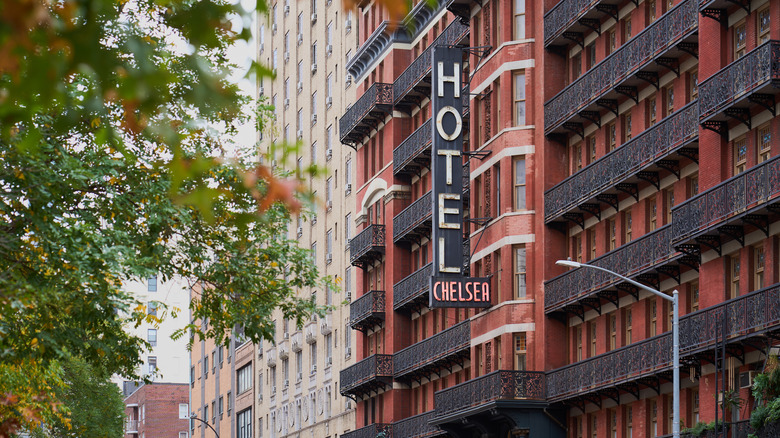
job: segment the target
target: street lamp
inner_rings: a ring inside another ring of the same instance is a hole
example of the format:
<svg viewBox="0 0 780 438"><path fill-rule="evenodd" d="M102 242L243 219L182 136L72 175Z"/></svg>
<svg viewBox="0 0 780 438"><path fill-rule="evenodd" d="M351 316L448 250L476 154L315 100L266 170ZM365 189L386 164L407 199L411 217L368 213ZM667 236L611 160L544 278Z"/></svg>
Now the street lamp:
<svg viewBox="0 0 780 438"><path fill-rule="evenodd" d="M217 438L219 438L219 435L217 431L206 421L202 419L198 418L194 412L192 412L190 416L190 419L197 420L203 423L211 429L215 433L216 437Z"/></svg>
<svg viewBox="0 0 780 438"><path fill-rule="evenodd" d="M610 270L594 265L566 260L558 260L555 264L575 268L583 267L602 271L617 277L643 290L647 291L668 301L672 302L673 306L673 328L672 332L673 340L673 416L672 431L674 438L680 438L680 366L679 353L680 349L679 342L679 292L675 289L671 296L649 287Z"/></svg>

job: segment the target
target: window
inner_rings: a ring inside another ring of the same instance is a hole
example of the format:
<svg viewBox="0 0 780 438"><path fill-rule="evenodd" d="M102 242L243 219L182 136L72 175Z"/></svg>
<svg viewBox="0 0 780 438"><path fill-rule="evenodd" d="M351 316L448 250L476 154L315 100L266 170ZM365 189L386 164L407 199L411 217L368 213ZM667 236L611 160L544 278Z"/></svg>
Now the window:
<svg viewBox="0 0 780 438"><path fill-rule="evenodd" d="M597 430L598 422L598 418L596 414L591 414L590 417L590 422L591 438L598 438L598 428Z"/></svg>
<svg viewBox="0 0 780 438"><path fill-rule="evenodd" d="M572 169L571 173L573 174L582 169L582 143L578 143L573 146L572 155Z"/></svg>
<svg viewBox="0 0 780 438"><path fill-rule="evenodd" d="M203 420L206 421L208 420L209 409L209 405L207 403L204 407L204 409Z"/></svg>
<svg viewBox="0 0 780 438"><path fill-rule="evenodd" d="M588 238L589 242L588 242L590 254L588 261L592 260L596 258L596 234L595 230L589 230L587 234L588 234Z"/></svg>
<svg viewBox="0 0 780 438"><path fill-rule="evenodd" d="M735 138L733 145L734 175L738 174L745 171L746 167L747 149L747 140L745 136L742 136L736 139Z"/></svg>
<svg viewBox="0 0 780 438"><path fill-rule="evenodd" d="M596 63L596 51L595 42L594 42L587 47L587 69L591 69Z"/></svg>
<svg viewBox="0 0 780 438"><path fill-rule="evenodd" d="M757 290L764 287L764 275L765 261L764 246L757 246L753 248L753 259L754 281L753 290Z"/></svg>
<svg viewBox="0 0 780 438"><path fill-rule="evenodd" d="M317 344L314 343L310 344L310 360L311 372L312 374L316 372L317 354L316 355L317 351L316 345Z"/></svg>
<svg viewBox="0 0 780 438"><path fill-rule="evenodd" d="M312 126L316 124L317 108L317 93L315 90L312 95L311 106L312 122Z"/></svg>
<svg viewBox="0 0 780 438"><path fill-rule="evenodd" d="M148 366L148 370L149 374L150 374L154 373L157 369L157 357L155 356L149 356L147 360Z"/></svg>
<svg viewBox="0 0 780 438"><path fill-rule="evenodd" d="M514 116L515 126L522 126L526 124L526 102L525 79L525 71L521 71L514 74ZM520 2L524 0L516 0Z"/></svg>
<svg viewBox="0 0 780 438"><path fill-rule="evenodd" d="M769 6L767 6L762 9L758 11L757 18L757 43L760 44L765 42L769 40L770 36L770 13Z"/></svg>
<svg viewBox="0 0 780 438"><path fill-rule="evenodd" d="M327 44L329 51L328 49L325 55L330 56L332 52L333 36L333 25L332 21L327 24L326 31L326 46Z"/></svg>
<svg viewBox="0 0 780 438"><path fill-rule="evenodd" d="M149 301L147 307L147 313L148 315L157 316L157 312L158 304L156 301Z"/></svg>
<svg viewBox="0 0 780 438"><path fill-rule="evenodd" d="M521 245L522 246L516 246L514 250L514 282L515 298L525 298L527 294L526 285L526 247Z"/></svg>
<svg viewBox="0 0 780 438"><path fill-rule="evenodd" d="M610 251L615 250L617 245L616 236L616 219L610 219L607 224L608 232L608 247Z"/></svg>
<svg viewBox="0 0 780 438"><path fill-rule="evenodd" d="M217 411L216 405L216 401L212 401L211 405L212 419L212 424L216 423Z"/></svg>
<svg viewBox="0 0 780 438"><path fill-rule="evenodd" d="M690 73L689 79L690 81L690 93L691 97L690 100L692 101L697 99L698 97L698 74L697 70L695 70Z"/></svg>
<svg viewBox="0 0 780 438"><path fill-rule="evenodd" d="M672 208L674 205L674 189L670 189L665 191L665 197L666 201L665 210L666 214L665 221L666 224L670 224L672 221Z"/></svg>
<svg viewBox="0 0 780 438"><path fill-rule="evenodd" d="M525 0L514 0L514 40L520 40L525 38Z"/></svg>
<svg viewBox="0 0 780 438"><path fill-rule="evenodd" d="M608 35L607 48L607 55L608 55L614 52L616 48L616 32L614 28L613 29L609 31Z"/></svg>
<svg viewBox="0 0 780 438"><path fill-rule="evenodd" d="M597 348L597 326L595 321L589 323L590 341L590 357L596 356Z"/></svg>
<svg viewBox="0 0 780 438"><path fill-rule="evenodd" d="M299 382L302 380L303 368L302 351L298 351L295 353L296 367L296 372L297 374L296 381Z"/></svg>
<svg viewBox="0 0 780 438"><path fill-rule="evenodd" d="M576 351L576 361L580 361L583 359L582 332L582 326L580 325L581 326L577 326L575 333Z"/></svg>
<svg viewBox="0 0 780 438"><path fill-rule="evenodd" d="M659 436L658 423L658 409L657 400L652 400L651 403L651 412L650 419L651 426L652 436Z"/></svg>
<svg viewBox="0 0 780 438"><path fill-rule="evenodd" d="M649 231L654 231L657 227L657 199L653 195L648 201L648 217Z"/></svg>
<svg viewBox="0 0 780 438"><path fill-rule="evenodd" d="M147 283L147 291L150 292L157 292L157 276L152 276L148 278Z"/></svg>
<svg viewBox="0 0 780 438"><path fill-rule="evenodd" d="M631 406L627 406L629 407L626 407L626 431L625 438L633 438L633 411Z"/></svg>
<svg viewBox="0 0 780 438"><path fill-rule="evenodd" d="M665 91L666 107L666 117L674 112L674 87L672 86L668 86Z"/></svg>
<svg viewBox="0 0 780 438"><path fill-rule="evenodd" d="M699 286L698 282L691 283L690 294L689 303L690 301L691 312L699 310Z"/></svg>
<svg viewBox="0 0 780 438"><path fill-rule="evenodd" d="M218 400L218 414L220 418L221 419L223 415L224 411L223 405L224 399L223 395L222 397L221 395Z"/></svg>
<svg viewBox="0 0 780 438"><path fill-rule="evenodd" d="M344 282L344 290L346 295L346 299L349 300L351 299L352 290L351 267L347 267L346 269L345 267Z"/></svg>
<svg viewBox="0 0 780 438"><path fill-rule="evenodd" d="M761 126L757 129L757 163L761 163L768 160L771 155L771 131L769 123Z"/></svg>
<svg viewBox="0 0 780 438"><path fill-rule="evenodd" d="M347 195L351 193L351 181L352 167L352 163L351 158L347 158L345 165L345 173L344 171L345 179L345 188L346 186L345 192Z"/></svg>
<svg viewBox="0 0 780 438"><path fill-rule="evenodd" d="M647 2L648 14L649 22L651 23L655 21L657 17L656 6L656 2L655 0L651 0Z"/></svg>
<svg viewBox="0 0 780 438"><path fill-rule="evenodd" d="M203 368L203 373L207 379L208 376L209 360L208 356L206 356L204 357Z"/></svg>
<svg viewBox="0 0 780 438"><path fill-rule="evenodd" d="M190 372L190 381L193 386L194 386L195 380L195 366L192 366Z"/></svg>
<svg viewBox="0 0 780 438"><path fill-rule="evenodd" d="M617 316L614 312L608 316L610 331L610 336L609 340L610 350L613 350L617 348Z"/></svg>
<svg viewBox="0 0 780 438"><path fill-rule="evenodd" d="M572 81L573 81L580 77L581 73L582 62L581 57L581 53L575 55L572 60Z"/></svg>
<svg viewBox="0 0 780 438"><path fill-rule="evenodd" d="M654 298L650 298L652 299L650 309L650 337L657 335L657 300Z"/></svg>
<svg viewBox="0 0 780 438"><path fill-rule="evenodd" d="M617 438L617 410L615 409L609 409L608 413L608 417L610 426L610 438Z"/></svg>
<svg viewBox="0 0 780 438"><path fill-rule="evenodd" d="M515 210L524 210L526 207L526 179L525 158L514 159L514 206Z"/></svg>
<svg viewBox="0 0 780 438"><path fill-rule="evenodd" d="M609 148L608 152L613 151L616 147L616 126L614 122L613 122L607 125L607 132L608 144Z"/></svg>
<svg viewBox="0 0 780 438"><path fill-rule="evenodd" d="M746 24L744 20L734 26L734 37L734 60L738 59L745 55L746 51Z"/></svg>
<svg viewBox="0 0 780 438"><path fill-rule="evenodd" d="M331 365L332 361L333 341L332 336L333 335L329 334L325 336L326 346L327 357L326 358L326 366L327 366Z"/></svg>
<svg viewBox="0 0 780 438"><path fill-rule="evenodd" d="M624 243L631 242L632 238L632 212L629 208L624 214L625 239Z"/></svg>
<svg viewBox="0 0 780 438"><path fill-rule="evenodd" d="M333 177L328 177L326 181L326 195L327 209L329 212L332 208Z"/></svg>
<svg viewBox="0 0 780 438"><path fill-rule="evenodd" d="M152 347L156 346L157 344L157 329L148 329L147 332L147 340Z"/></svg>
<svg viewBox="0 0 780 438"><path fill-rule="evenodd" d="M237 414L237 438L252 438L252 433L253 431L251 422L252 420L252 412L251 408L250 408L241 412Z"/></svg>
<svg viewBox="0 0 780 438"><path fill-rule="evenodd" d="M632 25L631 18L629 17L624 20L623 30L624 28L624 43L629 40L632 36Z"/></svg>
<svg viewBox="0 0 780 438"><path fill-rule="evenodd" d="M582 237L581 233L573 237L573 243L572 247L573 253L573 257L577 263L583 263L582 254Z"/></svg>
<svg viewBox="0 0 780 438"><path fill-rule="evenodd" d="M316 264L317 260L317 243L315 242L311 244L311 251L312 259Z"/></svg>
<svg viewBox="0 0 780 438"><path fill-rule="evenodd" d="M237 370L237 394L241 394L247 391L252 388L252 368L251 363Z"/></svg>
<svg viewBox="0 0 780 438"><path fill-rule="evenodd" d="M593 163L596 159L596 140L595 136L591 136L586 139L587 150L588 156L588 163Z"/></svg>
<svg viewBox="0 0 780 438"><path fill-rule="evenodd" d="M189 404L187 403L180 403L179 406L179 419L188 419L189 417Z"/></svg>
<svg viewBox="0 0 780 438"><path fill-rule="evenodd" d="M729 266L729 272L730 276L729 287L729 298L736 298L739 294L740 284L739 286L740 276L740 262L739 253L728 258Z"/></svg>
<svg viewBox="0 0 780 438"><path fill-rule="evenodd" d="M632 313L631 309L625 309L625 345L628 345L632 343Z"/></svg>
<svg viewBox="0 0 780 438"><path fill-rule="evenodd" d="M698 194L699 192L699 186L698 173L696 173L689 177L689 188L690 196L694 196Z"/></svg>
<svg viewBox="0 0 780 438"><path fill-rule="evenodd" d="M624 143L630 141L632 138L632 116L630 113L623 116L623 123L624 139Z"/></svg>
<svg viewBox="0 0 780 438"><path fill-rule="evenodd" d="M326 105L329 109L332 105L333 87L333 74L331 73L327 75L326 90Z"/></svg>
<svg viewBox="0 0 780 438"><path fill-rule="evenodd" d="M519 333L514 336L515 350L515 370L519 370L522 371L526 369L526 355L527 351L526 338L526 333L522 332L524 333Z"/></svg>
<svg viewBox="0 0 780 438"><path fill-rule="evenodd" d="M655 95L649 97L647 103L648 107L647 106L648 116L648 125L650 126L654 125L657 121L657 100Z"/></svg>
<svg viewBox="0 0 780 438"><path fill-rule="evenodd" d="M699 416L699 391L696 389L692 389L692 402L693 420L693 424L695 424L699 422L700 421Z"/></svg>

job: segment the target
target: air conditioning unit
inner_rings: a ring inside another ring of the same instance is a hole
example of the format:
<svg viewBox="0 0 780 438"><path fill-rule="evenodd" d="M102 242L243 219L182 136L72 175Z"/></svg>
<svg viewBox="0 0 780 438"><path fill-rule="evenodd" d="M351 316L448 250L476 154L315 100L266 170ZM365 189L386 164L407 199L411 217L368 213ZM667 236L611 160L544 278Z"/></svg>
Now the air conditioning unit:
<svg viewBox="0 0 780 438"><path fill-rule="evenodd" d="M289 5L285 5L284 8L284 14L287 15L290 13L290 7Z"/></svg>
<svg viewBox="0 0 780 438"><path fill-rule="evenodd" d="M311 22L312 24L316 23L317 19L317 15L316 13L312 13L311 16Z"/></svg>
<svg viewBox="0 0 780 438"><path fill-rule="evenodd" d="M352 23L351 19L347 19L345 23L345 28L346 32L348 32L350 31L352 27Z"/></svg>
<svg viewBox="0 0 780 438"><path fill-rule="evenodd" d="M314 225L317 223L317 216L315 215L313 215L311 220L311 224Z"/></svg>
<svg viewBox="0 0 780 438"><path fill-rule="evenodd" d="M284 101L284 106L285 108L289 107L290 103L290 99L289 98L285 98Z"/></svg>
<svg viewBox="0 0 780 438"><path fill-rule="evenodd" d="M297 84L297 90L299 93L303 91L303 83L302 81L298 81Z"/></svg>
<svg viewBox="0 0 780 438"><path fill-rule="evenodd" d="M332 210L333 204L331 200L328 200L326 203L326 207L328 211Z"/></svg>
<svg viewBox="0 0 780 438"><path fill-rule="evenodd" d="M284 53L284 61L287 62L289 61L290 55L288 51L287 51L285 52Z"/></svg>
<svg viewBox="0 0 780 438"><path fill-rule="evenodd" d="M332 263L332 254L327 254L326 257L326 263Z"/></svg>
<svg viewBox="0 0 780 438"><path fill-rule="evenodd" d="M284 386L285 388L289 387L289 380L285 379L284 382Z"/></svg>
<svg viewBox="0 0 780 438"><path fill-rule="evenodd" d="M345 194L347 195L351 193L352 189L352 185L351 183L347 183L345 189Z"/></svg>
<svg viewBox="0 0 780 438"><path fill-rule="evenodd" d="M316 373L317 369L317 366L316 365L312 365L311 370L311 374Z"/></svg>
<svg viewBox="0 0 780 438"><path fill-rule="evenodd" d="M261 403L263 401L263 397L262 393L259 393L258 395L258 399Z"/></svg>
<svg viewBox="0 0 780 438"><path fill-rule="evenodd" d="M348 398L345 403L345 410L350 410L352 408L351 403L351 402Z"/></svg>
<svg viewBox="0 0 780 438"><path fill-rule="evenodd" d="M332 149L327 149L326 152L326 160L328 160L332 159Z"/></svg>
<svg viewBox="0 0 780 438"><path fill-rule="evenodd" d="M332 44L328 44L327 46L326 44L326 51L327 55L331 55L333 51L333 47Z"/></svg>
<svg viewBox="0 0 780 438"><path fill-rule="evenodd" d="M317 65L316 63L312 63L311 68L312 74L316 73L317 69Z"/></svg>
<svg viewBox="0 0 780 438"><path fill-rule="evenodd" d="M352 297L352 296L351 292L346 292L346 299L347 301L351 301Z"/></svg>
<svg viewBox="0 0 780 438"><path fill-rule="evenodd" d="M283 335L283 339L286 340L290 339L289 338L289 333L284 333Z"/></svg>
<svg viewBox="0 0 780 438"><path fill-rule="evenodd" d="M303 233L303 229L302 227L298 227L297 230L297 236L300 237L301 237Z"/></svg>
<svg viewBox="0 0 780 438"><path fill-rule="evenodd" d="M352 83L352 78L350 74L347 74L346 77L346 84L349 85Z"/></svg>
<svg viewBox="0 0 780 438"><path fill-rule="evenodd" d="M303 135L303 130L299 129L297 132L297 137L298 139L302 139Z"/></svg>
<svg viewBox="0 0 780 438"><path fill-rule="evenodd" d="M278 391L277 390L276 386L272 386L272 388L271 393L274 394Z"/></svg>
<svg viewBox="0 0 780 438"><path fill-rule="evenodd" d="M345 353L346 357L351 357L351 347L347 347Z"/></svg>
<svg viewBox="0 0 780 438"><path fill-rule="evenodd" d="M326 97L326 104L328 107L332 106L333 100L334 99L330 96Z"/></svg>
<svg viewBox="0 0 780 438"><path fill-rule="evenodd" d="M332 357L327 357L327 360L326 361L327 365L332 365Z"/></svg>
<svg viewBox="0 0 780 438"><path fill-rule="evenodd" d="M298 373L297 376L297 381L302 381L302 373Z"/></svg>
<svg viewBox="0 0 780 438"><path fill-rule="evenodd" d="M278 28L276 23L274 23L273 25L272 23L271 29L273 34L276 34Z"/></svg>
<svg viewBox="0 0 780 438"><path fill-rule="evenodd" d="M259 87L259 95L262 96L264 95L264 87L260 86L262 87Z"/></svg>
<svg viewBox="0 0 780 438"><path fill-rule="evenodd" d="M754 371L744 372L739 374L739 382L740 388L751 388L753 383L754 378L757 372Z"/></svg>
<svg viewBox="0 0 780 438"><path fill-rule="evenodd" d="M316 114L312 114L311 118L311 122L312 124L316 124L317 122L317 116Z"/></svg>

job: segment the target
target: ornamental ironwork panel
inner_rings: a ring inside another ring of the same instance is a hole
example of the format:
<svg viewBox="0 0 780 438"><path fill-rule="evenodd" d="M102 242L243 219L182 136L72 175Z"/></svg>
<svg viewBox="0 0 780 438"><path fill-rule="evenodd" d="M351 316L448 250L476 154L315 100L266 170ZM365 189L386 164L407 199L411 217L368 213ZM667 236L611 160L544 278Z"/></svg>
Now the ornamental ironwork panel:
<svg viewBox="0 0 780 438"><path fill-rule="evenodd" d="M427 151L427 157L426 161L430 162L430 148L432 140L432 134L431 119L428 119L425 123L418 128L397 147L393 151L393 156L394 174L402 173L407 167L411 163L420 156L423 152Z"/></svg>
<svg viewBox="0 0 780 438"><path fill-rule="evenodd" d="M430 191L413 202L393 218L393 228L394 234L393 238L394 242L400 241L416 228L431 220L432 212L431 192ZM430 229L430 224L428 224L427 229Z"/></svg>
<svg viewBox="0 0 780 438"><path fill-rule="evenodd" d="M548 132L579 112L582 108L590 105L602 96L652 62L655 58L671 49L689 34L697 30L699 13L697 0L684 0L595 66L565 88L545 104L545 131Z"/></svg>
<svg viewBox="0 0 780 438"><path fill-rule="evenodd" d="M385 225L374 224L368 226L349 241L350 249L350 260L352 265L361 265L367 262L367 261L384 253L385 241Z"/></svg>
<svg viewBox="0 0 780 438"><path fill-rule="evenodd" d="M454 413L499 400L523 400L546 401L546 377L544 372L508 370L499 370L437 392L434 397L435 405L435 411L434 422Z"/></svg>
<svg viewBox="0 0 780 438"><path fill-rule="evenodd" d="M544 15L544 32L545 46L549 45L551 41L555 39L574 24L596 5L602 0L562 0Z"/></svg>
<svg viewBox="0 0 780 438"><path fill-rule="evenodd" d="M385 106L390 107L393 105L392 84L384 83L375 83L351 106L345 112L339 122L340 135L342 144L366 118L380 106Z"/></svg>
<svg viewBox="0 0 780 438"><path fill-rule="evenodd" d="M672 225L666 225L610 252L594 260L588 264L610 269L624 276L631 276L650 269L675 257L680 253L672 245ZM546 282L544 287L545 303L545 311L549 312L561 308L567 304L621 282L622 280L612 275L598 270L588 269L575 269L558 276Z"/></svg>
<svg viewBox="0 0 780 438"><path fill-rule="evenodd" d="M716 228L732 217L759 206L776 200L780 194L780 157L776 157L755 166L690 199L673 208L672 212L673 238L673 243L677 244L690 239L697 234Z"/></svg>
<svg viewBox="0 0 780 438"><path fill-rule="evenodd" d="M436 412L432 410L421 414L406 418L397 422L393 423L392 428L393 436L400 438L423 438L443 435L447 432L445 432L434 425L428 424Z"/></svg>
<svg viewBox="0 0 780 438"><path fill-rule="evenodd" d="M343 433L341 438L374 438L381 436L388 438L392 437L393 424L375 423L359 429Z"/></svg>
<svg viewBox="0 0 780 438"><path fill-rule="evenodd" d="M439 362L446 362L449 357L470 350L470 321L466 320L417 343L398 351L394 355L394 377L398 378L418 370L434 365Z"/></svg>
<svg viewBox="0 0 780 438"><path fill-rule="evenodd" d="M704 120L731 105L736 99L773 80L780 79L780 41L768 41L726 66L710 77L700 83L699 88L699 102L700 118Z"/></svg>
<svg viewBox="0 0 780 438"><path fill-rule="evenodd" d="M393 374L393 366L392 355L375 354L364 359L345 369L340 372L341 385L340 392L343 395L352 394L357 392L361 386L369 384L379 379L387 381L391 381Z"/></svg>
<svg viewBox="0 0 780 438"><path fill-rule="evenodd" d="M394 304L393 304L394 310L398 310L408 304L420 298L424 297L427 303L427 295L430 285L430 278L432 274L432 263L429 263L393 285Z"/></svg>
<svg viewBox="0 0 780 438"><path fill-rule="evenodd" d="M395 103L397 103L401 100L410 92L425 78L431 73L431 58L433 47L440 45L453 45L458 43L469 34L469 26L462 24L460 20L455 20L448 25L446 29L400 74L393 84L393 88Z"/></svg>
<svg viewBox="0 0 780 438"><path fill-rule="evenodd" d="M369 322L370 319L384 319L385 307L385 291L371 290L350 303L350 326L356 329Z"/></svg>
<svg viewBox="0 0 780 438"><path fill-rule="evenodd" d="M698 137L699 121L697 102L692 102L648 129L638 136L569 177L545 192L545 221L549 222L558 218L625 180L639 171L694 140Z"/></svg>

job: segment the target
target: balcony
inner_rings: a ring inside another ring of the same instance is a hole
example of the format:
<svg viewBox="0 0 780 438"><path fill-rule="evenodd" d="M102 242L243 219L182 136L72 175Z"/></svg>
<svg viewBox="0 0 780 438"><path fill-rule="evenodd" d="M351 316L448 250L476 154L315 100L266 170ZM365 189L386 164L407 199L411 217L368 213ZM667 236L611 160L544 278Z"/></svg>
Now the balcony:
<svg viewBox="0 0 780 438"><path fill-rule="evenodd" d="M392 98L392 84L380 83L374 83L354 104L347 109L339 122L339 126L341 143L346 144L359 145L371 131L377 128L379 124L383 122L387 116L392 114L393 99Z"/></svg>
<svg viewBox="0 0 780 438"><path fill-rule="evenodd" d="M429 167L431 159L430 151L432 140L432 135L431 119L428 119L425 123L418 128L397 147L393 151L394 175L406 175L417 174L424 167Z"/></svg>
<svg viewBox="0 0 780 438"><path fill-rule="evenodd" d="M672 332L662 334L598 356L547 373L547 395L550 402L567 400L603 391L611 392L611 397L619 395L619 390L635 393L640 389L639 384L657 389L662 375L670 374L672 366ZM680 338L681 360L685 363L695 364L700 361L699 356L707 357L706 353L726 338L728 352L742 351L742 355L752 345L764 345L763 340L769 335L776 336L780 331L780 284L769 287L684 316L680 318Z"/></svg>
<svg viewBox="0 0 780 438"><path fill-rule="evenodd" d="M125 430L125 434L138 434L138 427L139 421L136 419L131 419L127 418L129 419L125 419L124 430Z"/></svg>
<svg viewBox="0 0 780 438"><path fill-rule="evenodd" d="M454 20L447 27L398 77L393 84L394 103L397 107L406 108L409 113L412 106L418 107L424 98L430 98L430 91L431 87L430 80L433 48L439 45L459 45L463 43L468 44L469 26L462 24L460 20Z"/></svg>
<svg viewBox="0 0 780 438"><path fill-rule="evenodd" d="M374 290L366 293L350 303L350 325L353 329L365 332L372 328L380 325L385 319L385 291L378 291Z"/></svg>
<svg viewBox="0 0 780 438"><path fill-rule="evenodd" d="M581 40L586 32L593 31L594 27L601 26L601 20L605 15L617 19L618 9L621 2L617 1L585 0L563 0L558 3L544 15L545 47L568 44L573 40Z"/></svg>
<svg viewBox="0 0 780 438"><path fill-rule="evenodd" d="M776 94L780 85L780 41L768 41L722 69L701 83L699 87L699 104L700 120L704 127L718 131L725 135L727 131L725 125L730 118L744 123L750 128L751 108L760 107L774 111Z"/></svg>
<svg viewBox="0 0 780 438"><path fill-rule="evenodd" d="M385 251L385 225L372 224L368 226L353 238L349 241L350 249L350 261L352 265L364 268L368 265L380 259L383 255Z"/></svg>
<svg viewBox="0 0 780 438"><path fill-rule="evenodd" d="M451 368L455 364L463 365L464 361L470 356L470 322L467 320L434 335L399 351L394 354L394 379L408 381L417 380L443 368Z"/></svg>
<svg viewBox="0 0 780 438"><path fill-rule="evenodd" d="M393 355L374 354L345 369L340 372L341 385L340 394L346 396L350 396L357 399L373 392L377 392L381 390L392 386L393 372Z"/></svg>
<svg viewBox="0 0 780 438"><path fill-rule="evenodd" d="M500 401L516 401L521 400L530 402L534 404L546 403L545 372L499 370L440 391L436 392L434 397L435 405L435 414L431 420L431 424L442 424L456 417L461 416L467 411L471 413L477 410L487 410L493 408Z"/></svg>
<svg viewBox="0 0 780 438"><path fill-rule="evenodd" d="M618 99L625 95L638 102L638 88L649 83L657 85L659 76L670 69L679 68L679 59L696 51L699 10L697 0L684 0L564 89L545 104L545 134L561 134L570 129L581 135L584 122L591 123L600 119L602 107L617 113Z"/></svg>
<svg viewBox="0 0 780 438"><path fill-rule="evenodd" d="M413 202L393 218L393 227L394 233L393 240L395 244L404 241L418 241L421 237L430 235L432 225L431 220L433 207L431 197L430 191Z"/></svg>
<svg viewBox="0 0 780 438"><path fill-rule="evenodd" d="M395 284L393 287L394 301L393 306L395 311L406 310L427 306L429 299L428 294L430 287L430 279L432 275L432 263L429 263Z"/></svg>
<svg viewBox="0 0 780 438"><path fill-rule="evenodd" d="M593 260L590 264L611 269L622 275L650 283L652 287L658 288L662 275L674 278L679 282L681 272L685 267L698 268L698 257L679 252L671 244L673 229L671 225L666 225L610 252ZM545 312L549 314L557 312L572 312L582 317L586 308L599 309L603 302L611 302L617 306L620 291L632 294L635 298L639 298L637 288L624 282L618 278L598 270L586 269L575 269L554 278L545 283Z"/></svg>
<svg viewBox="0 0 780 438"><path fill-rule="evenodd" d="M433 418L435 411L430 411L421 414L406 418L397 422L393 423L392 428L393 437L416 438L424 438L445 435L444 431L428 422Z"/></svg>
<svg viewBox="0 0 780 438"><path fill-rule="evenodd" d="M379 436L388 438L392 437L393 428L392 424L375 423L353 431L347 432L342 435L342 438L375 438Z"/></svg>
<svg viewBox="0 0 780 438"><path fill-rule="evenodd" d="M672 210L673 236L672 242L675 246L695 242L720 252L722 243L728 240L735 239L744 245L744 235L755 229L760 229L768 235L771 214L780 211L777 200L780 193L780 157L776 157L755 166L680 204Z"/></svg>
<svg viewBox="0 0 780 438"><path fill-rule="evenodd" d="M639 184L643 182L657 183L660 179L662 171L679 174L683 157L692 160L698 160L698 107L696 102L692 102L648 129L638 136L556 185L545 193L545 223L569 219L583 226L586 213L595 214L599 218L604 205L617 209L619 196L624 192L636 197L639 192Z"/></svg>

